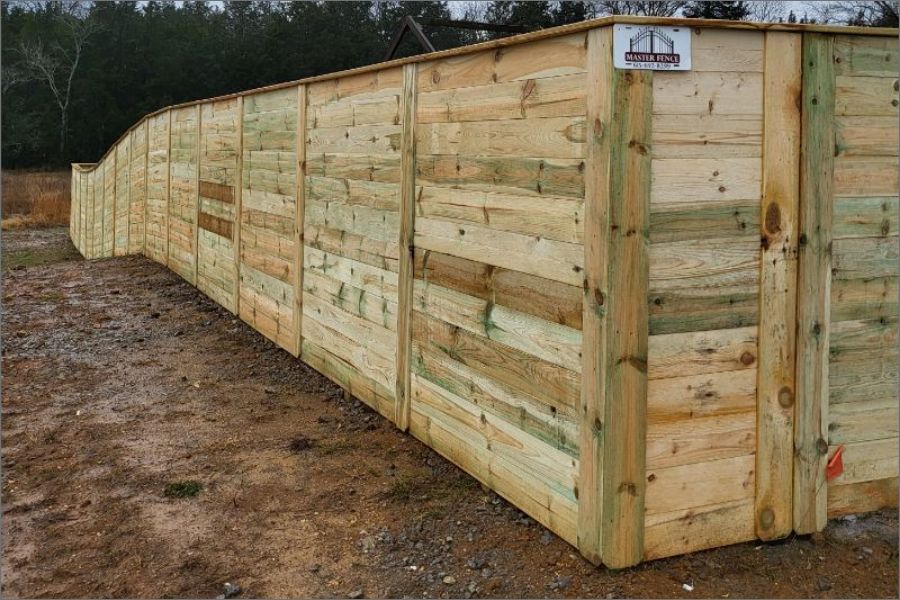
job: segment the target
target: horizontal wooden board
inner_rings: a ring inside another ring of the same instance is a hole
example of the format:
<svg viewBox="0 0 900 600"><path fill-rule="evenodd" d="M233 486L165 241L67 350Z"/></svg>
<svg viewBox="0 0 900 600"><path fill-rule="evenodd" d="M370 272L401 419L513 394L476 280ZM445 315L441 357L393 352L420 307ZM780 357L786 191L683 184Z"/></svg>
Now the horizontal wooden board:
<svg viewBox="0 0 900 600"><path fill-rule="evenodd" d="M476 405L481 409L495 415L525 432L573 456L578 457L576 410L561 410L544 402L532 394L518 390L496 379L481 373L439 352L433 351L422 344L413 343L411 369L416 375L455 395L462 397Z"/></svg>
<svg viewBox="0 0 900 600"><path fill-rule="evenodd" d="M650 380L684 376L686 374L703 374L756 368L757 332L756 327L743 327L743 328L672 334L654 335L649 337L649 349L648 372Z"/></svg>
<svg viewBox="0 0 900 600"><path fill-rule="evenodd" d="M577 373L547 362L519 350L472 333L414 310L412 324L413 340L431 352L438 352L486 376L501 382L523 393L537 396L540 400L557 409L572 411L577 404L580 394L580 378Z"/></svg>
<svg viewBox="0 0 900 600"><path fill-rule="evenodd" d="M896 316L898 308L898 279L895 275L886 277L869 277L858 279L840 279L832 281L831 298L831 321L854 320Z"/></svg>
<svg viewBox="0 0 900 600"><path fill-rule="evenodd" d="M694 205L706 203L716 203L758 199L761 195L761 161L757 158L681 159L653 159L652 170L651 209L656 210L658 206L675 205Z"/></svg>
<svg viewBox="0 0 900 600"><path fill-rule="evenodd" d="M836 280L896 276L900 262L900 250L897 236L872 238L847 238L834 240L832 246L832 253L833 257L832 276Z"/></svg>
<svg viewBox="0 0 900 600"><path fill-rule="evenodd" d="M762 72L764 64L763 57L765 36L762 32L743 31L739 32L721 29L693 29L692 34L692 59L691 70L700 72L713 71L730 73L737 72Z"/></svg>
<svg viewBox="0 0 900 600"><path fill-rule="evenodd" d="M896 195L898 188L898 157L839 157L835 158L834 183L834 193L836 197L887 196Z"/></svg>
<svg viewBox="0 0 900 600"><path fill-rule="evenodd" d="M747 498L730 502L696 507L647 516L644 537L644 558L648 560L666 557L756 539L753 498Z"/></svg>
<svg viewBox="0 0 900 600"><path fill-rule="evenodd" d="M542 157L554 159L572 159L583 158L585 153L585 124L583 116L538 118L498 121L479 121L421 124L416 127L416 151L428 155L458 155L488 157Z"/></svg>
<svg viewBox="0 0 900 600"><path fill-rule="evenodd" d="M896 477L900 466L898 459L898 449L900 449L900 441L896 437L878 440L844 444L841 458L844 468L842 473L838 475L828 483L829 487ZM838 447L829 447L829 456L833 456Z"/></svg>
<svg viewBox="0 0 900 600"><path fill-rule="evenodd" d="M889 157L898 155L898 120L896 115L890 116L844 116L835 118L836 151L838 156L874 156Z"/></svg>
<svg viewBox="0 0 900 600"><path fill-rule="evenodd" d="M841 116L892 116L896 118L898 113L898 107L897 72L891 77L847 76L840 75L836 76L835 91L835 114Z"/></svg>
<svg viewBox="0 0 900 600"><path fill-rule="evenodd" d="M703 113L679 115L653 115L653 137L652 154L653 158L671 159L758 158L762 157L762 119L760 115Z"/></svg>
<svg viewBox="0 0 900 600"><path fill-rule="evenodd" d="M581 372L581 332L577 330L543 320L528 314L507 308L448 288L417 280L414 287L412 303L414 309L475 334L495 341L551 363L576 372Z"/></svg>
<svg viewBox="0 0 900 600"><path fill-rule="evenodd" d="M555 77L530 79L475 86L449 88L443 90L419 93L417 99L417 124L477 121L489 121L551 117L577 116L585 114L585 75L580 73Z"/></svg>
<svg viewBox="0 0 900 600"><path fill-rule="evenodd" d="M844 515L868 512L888 508L896 509L898 505L898 477L894 476L890 478L845 485L829 485L827 491L827 508L829 519Z"/></svg>
<svg viewBox="0 0 900 600"><path fill-rule="evenodd" d="M542 238L495 230L488 227L471 224L460 224L429 218L417 218L415 224L415 245L423 249L456 256L475 261L483 261L498 267L519 271L566 284L580 286L582 282L584 256L580 245Z"/></svg>
<svg viewBox="0 0 900 600"><path fill-rule="evenodd" d="M571 543L575 543L577 460L529 435L500 419L479 410L477 406L414 375L412 379L412 394L410 432L441 454L511 501L538 521Z"/></svg>
<svg viewBox="0 0 900 600"><path fill-rule="evenodd" d="M647 429L647 469L653 471L665 468L750 455L756 452L756 410L748 410L741 413L692 418L684 421L649 423ZM702 498L697 498L694 502L702 502Z"/></svg>
<svg viewBox="0 0 900 600"><path fill-rule="evenodd" d="M871 76L878 77L896 77L898 73L898 51L896 40L891 37L877 38L863 36L838 35L834 36L834 70L837 75Z"/></svg>
<svg viewBox="0 0 900 600"><path fill-rule="evenodd" d="M199 183L199 194L201 197L213 199L230 204L234 203L234 187L230 185L224 185L219 183L201 180Z"/></svg>
<svg viewBox="0 0 900 600"><path fill-rule="evenodd" d="M881 237L898 234L898 214L900 207L900 201L897 196L885 197L835 198L833 210L833 239L837 240L852 237Z"/></svg>
<svg viewBox="0 0 900 600"><path fill-rule="evenodd" d="M896 438L898 434L898 403L896 398L862 403L850 402L834 404L829 407L828 413L829 423L828 428L829 444L835 445L891 438ZM896 356L892 362L896 363Z"/></svg>
<svg viewBox="0 0 900 600"><path fill-rule="evenodd" d="M394 413L394 402L389 393L388 388L364 376L354 364L345 360L331 351L314 343L305 334L302 343L301 356L302 360L361 400L370 406L386 418L392 418ZM335 349L329 342L326 346L330 349Z"/></svg>
<svg viewBox="0 0 900 600"><path fill-rule="evenodd" d="M580 330L582 322L582 288L464 258L416 248L414 272L415 277L448 288L555 323Z"/></svg>
<svg viewBox="0 0 900 600"><path fill-rule="evenodd" d="M763 78L761 72L713 72L692 71L688 72L656 72L653 82L653 114L658 115L695 115L710 114L752 115L761 116L763 111Z"/></svg>
<svg viewBox="0 0 900 600"><path fill-rule="evenodd" d="M529 46L513 47L491 50L427 62L418 66L417 90L420 94L437 90L485 85L504 82L561 76L586 72L586 46L584 32L570 35L539 41Z"/></svg>
<svg viewBox="0 0 900 600"><path fill-rule="evenodd" d="M472 190L426 186L420 188L416 201L416 216L462 223L473 223L499 230L538 236L550 239L574 243L582 243L584 228L584 203L582 199L548 196L537 197Z"/></svg>
<svg viewBox="0 0 900 600"><path fill-rule="evenodd" d="M650 239L652 243L703 240L714 238L757 238L759 230L759 203L751 200L746 201L706 203L695 205L671 205L667 207L654 206L650 214Z"/></svg>
<svg viewBox="0 0 900 600"><path fill-rule="evenodd" d="M756 406L756 369L744 369L736 371L723 371L697 375L689 374L661 379L651 379L648 383L647 417L649 426L666 423L681 423L687 426L688 419L741 414L754 410Z"/></svg>
<svg viewBox="0 0 900 600"><path fill-rule="evenodd" d="M545 195L584 198L584 160L578 159L507 158L501 157L437 156L418 154L416 166L416 183L427 186L451 186L463 189L529 195Z"/></svg>
<svg viewBox="0 0 900 600"><path fill-rule="evenodd" d="M744 455L716 460L676 466L648 469L646 492L646 516L688 509L695 509L700 506L717 505L752 498L754 493L755 456L749 453Z"/></svg>

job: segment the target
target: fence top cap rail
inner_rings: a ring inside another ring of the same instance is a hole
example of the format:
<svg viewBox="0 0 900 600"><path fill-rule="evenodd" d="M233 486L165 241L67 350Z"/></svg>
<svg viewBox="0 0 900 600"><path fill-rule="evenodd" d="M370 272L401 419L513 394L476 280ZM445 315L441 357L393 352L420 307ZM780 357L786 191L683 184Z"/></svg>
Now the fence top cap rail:
<svg viewBox="0 0 900 600"><path fill-rule="evenodd" d="M749 22L712 19L697 19L666 17L650 17L626 15L613 15L506 37L470 45L371 64L351 69L271 85L214 97L195 100L163 107L146 115L129 128L114 142L97 163L72 163L83 166L94 165L89 170L95 169L126 136L148 119L170 110L189 107L199 104L225 100L292 87L302 84L324 81L386 69L414 63L424 62L566 35L615 24L657 25L759 31L783 31L788 32L857 35L897 38L900 32L899 28L868 27L833 25Z"/></svg>

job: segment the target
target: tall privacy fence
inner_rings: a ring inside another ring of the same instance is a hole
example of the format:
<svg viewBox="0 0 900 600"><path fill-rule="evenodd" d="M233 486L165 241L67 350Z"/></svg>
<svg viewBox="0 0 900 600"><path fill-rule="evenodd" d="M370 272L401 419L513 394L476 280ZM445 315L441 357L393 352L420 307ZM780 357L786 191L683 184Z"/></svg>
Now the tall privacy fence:
<svg viewBox="0 0 900 600"><path fill-rule="evenodd" d="M897 31L615 17L168 108L139 121L96 165L73 164L72 240L87 259L140 253L167 266L218 303L476 477L597 562L615 566L756 538L771 539L823 529L828 516L897 505L898 46ZM688 29L691 70L625 70L613 67L614 23Z"/></svg>

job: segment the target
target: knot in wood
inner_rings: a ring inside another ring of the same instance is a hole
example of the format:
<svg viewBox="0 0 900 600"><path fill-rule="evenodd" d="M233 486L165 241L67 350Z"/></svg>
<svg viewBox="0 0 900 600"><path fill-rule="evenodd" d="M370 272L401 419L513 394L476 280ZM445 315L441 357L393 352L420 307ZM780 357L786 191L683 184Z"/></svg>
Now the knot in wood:
<svg viewBox="0 0 900 600"><path fill-rule="evenodd" d="M755 357L750 351L744 351L740 357L740 361L743 365L748 366L755 362Z"/></svg>
<svg viewBox="0 0 900 600"><path fill-rule="evenodd" d="M782 231L781 220L781 211L779 205L775 202L770 202L766 209L765 220L764 219L766 232L772 235L778 234Z"/></svg>
<svg viewBox="0 0 900 600"><path fill-rule="evenodd" d="M789 408L793 405L794 401L794 396L792 390L787 386L783 386L778 393L778 401L780 405L784 408Z"/></svg>
<svg viewBox="0 0 900 600"><path fill-rule="evenodd" d="M817 452L821 455L826 455L828 451L828 443L824 439L820 437L816 442L816 448Z"/></svg>
<svg viewBox="0 0 900 600"><path fill-rule="evenodd" d="M771 508L766 508L761 511L759 519L760 519L760 525L765 529L771 528L774 523L775 518L774 513Z"/></svg>
<svg viewBox="0 0 900 600"><path fill-rule="evenodd" d="M618 490L619 493L626 493L633 497L637 497L637 489L635 484L631 482L622 482L619 487Z"/></svg>

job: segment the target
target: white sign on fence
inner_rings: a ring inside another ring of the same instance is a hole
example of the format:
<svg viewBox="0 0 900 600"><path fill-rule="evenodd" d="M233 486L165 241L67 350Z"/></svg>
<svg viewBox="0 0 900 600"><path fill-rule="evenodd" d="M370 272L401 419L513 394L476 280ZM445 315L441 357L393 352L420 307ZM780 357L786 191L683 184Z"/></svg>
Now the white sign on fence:
<svg viewBox="0 0 900 600"><path fill-rule="evenodd" d="M691 28L664 26L616 24L614 28L613 50L615 67L621 69L672 70L691 70Z"/></svg>

